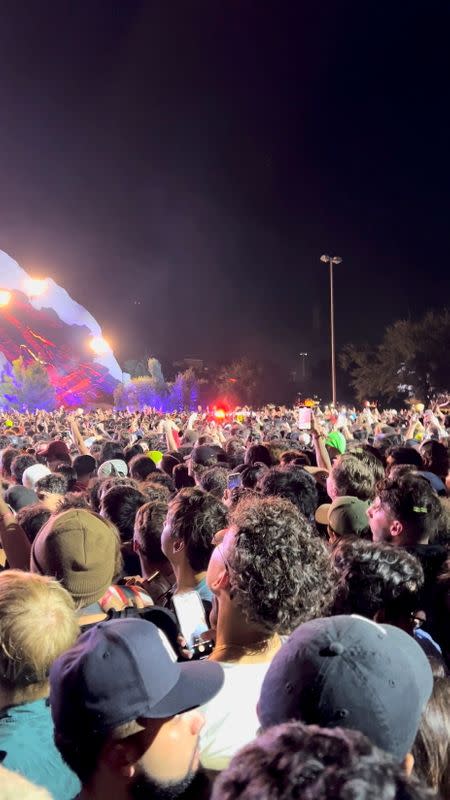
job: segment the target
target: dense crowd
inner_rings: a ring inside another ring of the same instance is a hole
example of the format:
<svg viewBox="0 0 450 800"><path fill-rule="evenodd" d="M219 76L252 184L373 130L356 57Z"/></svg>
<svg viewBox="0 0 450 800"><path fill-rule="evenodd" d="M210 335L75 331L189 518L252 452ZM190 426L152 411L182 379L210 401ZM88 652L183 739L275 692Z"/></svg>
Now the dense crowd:
<svg viewBox="0 0 450 800"><path fill-rule="evenodd" d="M0 798L52 798L59 800L190 798L221 800L407 800L450 796L450 504L449 446L450 418L447 406L381 411L366 404L363 409L341 407L240 409L225 415L207 411L166 415L155 410L0 413L0 762Z"/></svg>

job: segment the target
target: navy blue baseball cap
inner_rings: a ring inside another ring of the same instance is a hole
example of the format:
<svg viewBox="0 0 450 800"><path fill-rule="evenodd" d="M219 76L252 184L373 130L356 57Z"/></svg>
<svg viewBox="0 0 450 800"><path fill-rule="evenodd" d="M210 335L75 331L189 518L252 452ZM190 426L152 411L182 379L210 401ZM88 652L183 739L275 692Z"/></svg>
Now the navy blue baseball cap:
<svg viewBox="0 0 450 800"><path fill-rule="evenodd" d="M397 627L382 625L356 615L342 616L314 620L300 625L278 652L271 664L264 680L258 705L258 714L261 724L265 728L295 719L308 724L316 724L324 728L342 727L360 731L379 747L402 760L412 747L419 725L421 715L432 692L433 680L431 668L425 653L412 636Z"/></svg>
<svg viewBox="0 0 450 800"><path fill-rule="evenodd" d="M180 663L165 634L153 624L145 620L128 618L103 622L81 635L76 644L55 661L50 672L50 701L55 730L70 739L74 734L103 734L124 723L139 719L159 719L168 718L203 704L213 698L223 685L224 675L220 664L205 661Z"/></svg>

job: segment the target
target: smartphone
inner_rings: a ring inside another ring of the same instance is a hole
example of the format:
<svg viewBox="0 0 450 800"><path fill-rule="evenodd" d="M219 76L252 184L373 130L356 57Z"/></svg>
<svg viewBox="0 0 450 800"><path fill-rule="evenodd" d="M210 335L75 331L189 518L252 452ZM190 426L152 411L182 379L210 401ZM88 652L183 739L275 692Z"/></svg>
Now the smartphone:
<svg viewBox="0 0 450 800"><path fill-rule="evenodd" d="M230 473L227 478L227 489L231 490L242 487L242 477L241 473L237 472L235 473Z"/></svg>
<svg viewBox="0 0 450 800"><path fill-rule="evenodd" d="M299 409L298 416L298 428L302 430L311 430L312 409L307 407L303 407Z"/></svg>
<svg viewBox="0 0 450 800"><path fill-rule="evenodd" d="M172 601L176 614L181 632L187 644L188 649L192 652L194 658L204 658L212 652L213 648L213 642L200 638L205 633L209 630L206 620L204 608L201 599L196 591L192 591L181 594L177 594L173 596Z"/></svg>

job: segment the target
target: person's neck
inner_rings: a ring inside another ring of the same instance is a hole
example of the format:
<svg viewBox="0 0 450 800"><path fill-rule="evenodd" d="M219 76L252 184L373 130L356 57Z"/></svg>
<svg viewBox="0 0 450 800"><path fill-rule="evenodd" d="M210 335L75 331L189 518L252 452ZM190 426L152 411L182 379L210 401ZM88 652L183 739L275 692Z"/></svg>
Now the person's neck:
<svg viewBox="0 0 450 800"><path fill-rule="evenodd" d="M174 574L176 581L176 593L181 593L195 590L197 585L196 574L190 565L186 560L177 564L172 564Z"/></svg>
<svg viewBox="0 0 450 800"><path fill-rule="evenodd" d="M173 568L169 561L159 563L150 561L141 553L139 553L139 557L142 577L148 580L154 576L158 572L168 579L173 578Z"/></svg>
<svg viewBox="0 0 450 800"><path fill-rule="evenodd" d="M270 661L281 645L280 637L267 631L260 626L247 622L243 617L242 612L233 602L227 594L218 599L218 608L216 642L214 650L209 660L226 662L257 663Z"/></svg>
<svg viewBox="0 0 450 800"><path fill-rule="evenodd" d="M416 535L411 534L410 536L406 530L405 533L401 537L400 546L406 548L412 548L429 544L429 537L425 536L418 540Z"/></svg>

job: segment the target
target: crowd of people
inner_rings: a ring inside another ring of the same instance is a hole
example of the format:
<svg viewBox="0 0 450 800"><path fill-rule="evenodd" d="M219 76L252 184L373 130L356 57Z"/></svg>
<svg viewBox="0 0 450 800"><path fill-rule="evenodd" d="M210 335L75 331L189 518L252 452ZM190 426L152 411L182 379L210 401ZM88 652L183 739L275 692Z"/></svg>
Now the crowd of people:
<svg viewBox="0 0 450 800"><path fill-rule="evenodd" d="M225 415L199 409L196 413L163 414L154 409L119 411L109 409L24 413L0 411L0 798L50 798L65 800L197 798L201 800L420 800L433 797L450 798L450 414L446 405L384 412L367 404L361 409L342 407L238 409Z"/></svg>

